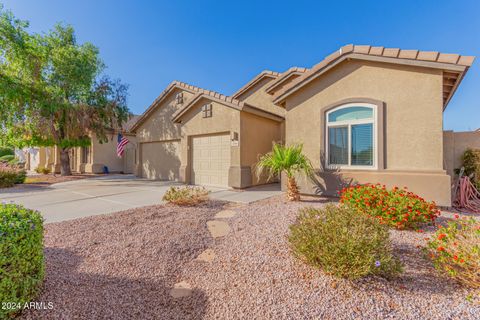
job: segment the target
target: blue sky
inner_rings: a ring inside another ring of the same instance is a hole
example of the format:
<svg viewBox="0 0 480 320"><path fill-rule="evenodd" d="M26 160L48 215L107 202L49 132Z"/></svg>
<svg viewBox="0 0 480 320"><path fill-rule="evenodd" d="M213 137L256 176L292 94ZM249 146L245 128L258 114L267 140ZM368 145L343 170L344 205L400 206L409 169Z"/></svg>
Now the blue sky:
<svg viewBox="0 0 480 320"><path fill-rule="evenodd" d="M40 32L50 29L56 21L73 24L80 42L90 41L100 48L102 58L108 66L107 73L129 84L129 106L134 113L142 113L172 80L179 80L230 95L262 70L267 69L281 72L292 66L310 67L344 44L366 44L407 49L430 50L479 56L444 113L444 128L459 131L480 128L480 31L480 1L331 1L184 1L42 0L1 0L17 17L31 21L31 31Z"/></svg>

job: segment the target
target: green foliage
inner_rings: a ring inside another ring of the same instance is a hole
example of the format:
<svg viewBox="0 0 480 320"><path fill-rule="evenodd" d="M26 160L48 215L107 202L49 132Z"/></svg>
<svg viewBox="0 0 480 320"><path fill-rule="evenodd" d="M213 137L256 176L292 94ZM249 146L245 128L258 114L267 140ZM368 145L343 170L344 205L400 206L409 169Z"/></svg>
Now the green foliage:
<svg viewBox="0 0 480 320"><path fill-rule="evenodd" d="M402 271L402 267L399 261L393 256L387 228L376 220L365 215L359 215L353 210L343 206L328 205L321 209L306 208L301 210L297 220L290 228L289 242L295 255L309 264L322 269L326 273L339 277L350 279L355 279L370 275L376 275L388 278L394 277Z"/></svg>
<svg viewBox="0 0 480 320"><path fill-rule="evenodd" d="M15 156L13 155L8 154L0 157L0 162L4 162L6 163L10 162L15 159Z"/></svg>
<svg viewBox="0 0 480 320"><path fill-rule="evenodd" d="M462 156L462 165L465 170L464 175L473 177L472 181L475 186L480 190L480 149L472 149L468 148Z"/></svg>
<svg viewBox="0 0 480 320"><path fill-rule="evenodd" d="M391 190L386 189L386 186L368 184L366 185L361 185L344 188L341 192L340 202L350 207L360 214L365 214L378 219L380 223L385 224L398 229L415 229L421 224L433 222L440 213L434 202L428 202L419 196L406 190L406 188L402 189L395 187Z"/></svg>
<svg viewBox="0 0 480 320"><path fill-rule="evenodd" d="M288 146L275 143L273 146L272 151L262 156L256 165L257 176L261 176L264 171L267 171L270 179L275 176L277 176L283 172L290 178L294 176L295 173L300 172L308 176L313 175L313 168L311 162L302 152L303 147L301 144Z"/></svg>
<svg viewBox="0 0 480 320"><path fill-rule="evenodd" d="M188 206L195 205L208 200L208 191L204 187L188 186L183 187L170 187L167 191L163 197L163 200L167 202L172 204Z"/></svg>
<svg viewBox="0 0 480 320"><path fill-rule="evenodd" d="M433 236L429 239L426 249L436 268L441 272L449 276L468 287L480 288L480 223L473 218L465 219L459 219L457 214L456 220L449 222L447 226L441 226Z"/></svg>
<svg viewBox="0 0 480 320"><path fill-rule="evenodd" d="M100 141L106 141L108 129L117 128L127 119L128 111L126 104L127 87L116 80L112 80L102 74L105 67L100 57L98 48L90 43L79 44L71 26L58 24L50 32L39 34L28 33L28 22L16 19L13 14L0 8L0 82L0 142L18 147L29 146L48 146L57 145L64 149L89 145L89 133L94 132Z"/></svg>
<svg viewBox="0 0 480 320"><path fill-rule="evenodd" d="M19 307L35 298L44 277L43 227L43 220L39 212L26 209L21 206L13 204L0 204L0 298L0 302L10 302L15 303ZM19 310L7 310L2 308L0 311L0 318L7 318Z"/></svg>
<svg viewBox="0 0 480 320"><path fill-rule="evenodd" d="M51 170L49 168L43 167L38 167L34 170L38 173L43 174L47 174L51 173Z"/></svg>
<svg viewBox="0 0 480 320"><path fill-rule="evenodd" d="M24 183L24 182L26 178L26 171L15 166L9 165L5 163L0 162L0 188L6 188L11 187L15 184L19 184Z"/></svg>
<svg viewBox="0 0 480 320"><path fill-rule="evenodd" d="M10 155L14 155L14 149L9 147L0 147L0 160L3 156Z"/></svg>

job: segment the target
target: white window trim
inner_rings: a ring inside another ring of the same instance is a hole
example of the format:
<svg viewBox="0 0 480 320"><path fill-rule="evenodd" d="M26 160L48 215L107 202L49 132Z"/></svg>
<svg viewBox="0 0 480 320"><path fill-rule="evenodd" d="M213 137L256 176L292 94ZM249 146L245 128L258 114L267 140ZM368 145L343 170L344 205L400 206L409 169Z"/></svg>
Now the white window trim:
<svg viewBox="0 0 480 320"><path fill-rule="evenodd" d="M326 151L325 155L326 166L328 169L365 170L378 170L378 146L377 113L378 115L377 105L368 103L349 103L334 108L325 113L325 121ZM371 166L350 165L351 161L351 126L357 124L372 124L373 148L373 165ZM329 161L329 127L341 127L347 126L348 156L348 165L330 164ZM333 112L343 109L356 106L372 108L372 119L351 120L331 122L329 120L329 115Z"/></svg>

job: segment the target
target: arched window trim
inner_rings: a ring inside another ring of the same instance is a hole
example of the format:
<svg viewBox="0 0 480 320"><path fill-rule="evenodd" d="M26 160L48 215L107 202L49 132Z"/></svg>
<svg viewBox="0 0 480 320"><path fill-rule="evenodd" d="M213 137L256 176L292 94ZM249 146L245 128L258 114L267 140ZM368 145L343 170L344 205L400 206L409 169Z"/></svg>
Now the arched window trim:
<svg viewBox="0 0 480 320"><path fill-rule="evenodd" d="M360 102L350 102L352 103L347 103L328 110L325 114L325 145L326 155L325 159L328 169L366 170L378 170L378 129L377 131L378 123L378 107L376 104ZM372 123L373 153L373 165L369 166L357 165L351 165L351 126L357 124L369 124ZM348 126L348 131L347 135L348 143L348 165L338 164L330 164L329 161L329 128L334 127L340 127L343 126ZM349 120L330 122L329 119L329 115L334 112L343 109L349 108L350 107L367 107L372 109L372 117L368 119Z"/></svg>

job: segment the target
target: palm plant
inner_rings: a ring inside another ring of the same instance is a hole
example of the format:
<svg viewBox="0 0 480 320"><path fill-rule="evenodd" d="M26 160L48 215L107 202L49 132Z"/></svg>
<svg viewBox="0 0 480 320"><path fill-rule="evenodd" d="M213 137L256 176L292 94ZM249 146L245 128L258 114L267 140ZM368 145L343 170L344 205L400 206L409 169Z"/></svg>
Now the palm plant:
<svg viewBox="0 0 480 320"><path fill-rule="evenodd" d="M289 201L296 201L300 200L300 196L299 191L295 177L295 173L302 173L309 177L313 175L313 168L309 159L302 153L303 145L299 144L288 146L275 143L273 146L272 151L262 156L256 164L256 171L257 177L260 177L265 171L268 172L268 180L279 175L283 172L286 174L287 180L287 197Z"/></svg>

